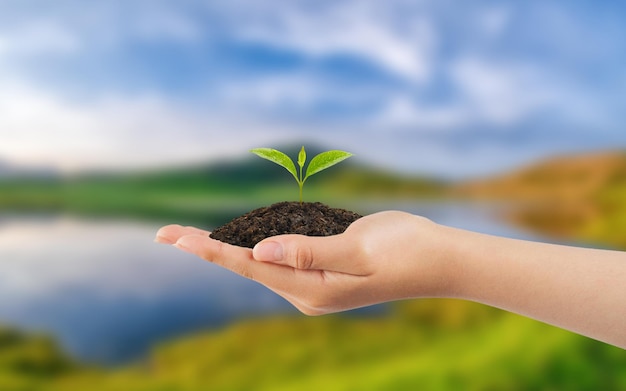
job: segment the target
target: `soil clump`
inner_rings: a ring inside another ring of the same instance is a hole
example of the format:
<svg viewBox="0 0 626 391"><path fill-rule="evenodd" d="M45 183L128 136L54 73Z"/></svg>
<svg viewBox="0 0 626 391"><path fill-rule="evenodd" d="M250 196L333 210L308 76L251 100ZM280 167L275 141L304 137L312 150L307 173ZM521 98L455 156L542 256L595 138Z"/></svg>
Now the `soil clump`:
<svg viewBox="0 0 626 391"><path fill-rule="evenodd" d="M328 236L342 233L353 222L362 216L354 212L343 209L333 208L319 202L312 203L308 202L303 203L295 202L281 202L269 206L256 209L236 218L216 229L209 235L211 238L237 246L252 248L259 242L268 237L284 234L300 234L310 236Z"/></svg>

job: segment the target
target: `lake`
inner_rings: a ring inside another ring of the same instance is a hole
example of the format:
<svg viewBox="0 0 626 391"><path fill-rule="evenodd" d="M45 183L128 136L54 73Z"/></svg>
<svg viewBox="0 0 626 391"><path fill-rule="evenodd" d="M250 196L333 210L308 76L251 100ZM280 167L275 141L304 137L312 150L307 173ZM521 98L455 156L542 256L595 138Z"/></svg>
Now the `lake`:
<svg viewBox="0 0 626 391"><path fill-rule="evenodd" d="M9 324L22 329L42 331L53 335L69 353L82 360L104 364L115 364L141 357L154 343L195 331L227 325L243 318L281 313L298 313L286 301L260 285L169 246L153 243L154 236L161 224L129 220L90 219L64 215L25 215L0 213L0 324ZM495 219L493 206L467 203L420 203L409 202L400 204L370 205L360 206L357 211L367 213L388 209L402 210L422 215L442 224L493 234L520 238L539 239Z"/></svg>

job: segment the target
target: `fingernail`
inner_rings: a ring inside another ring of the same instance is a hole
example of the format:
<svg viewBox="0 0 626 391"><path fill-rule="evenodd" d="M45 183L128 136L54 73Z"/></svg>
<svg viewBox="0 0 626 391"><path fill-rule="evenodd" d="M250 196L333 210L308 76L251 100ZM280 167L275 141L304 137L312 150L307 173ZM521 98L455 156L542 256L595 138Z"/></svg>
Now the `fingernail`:
<svg viewBox="0 0 626 391"><path fill-rule="evenodd" d="M189 252L189 246L190 248L189 241L189 237L187 236L183 236L178 239L173 245L175 247L183 251Z"/></svg>
<svg viewBox="0 0 626 391"><path fill-rule="evenodd" d="M257 260L261 261L274 262L281 261L283 256L283 249L280 243L270 241L266 242L263 242L256 245L253 250L253 257Z"/></svg>

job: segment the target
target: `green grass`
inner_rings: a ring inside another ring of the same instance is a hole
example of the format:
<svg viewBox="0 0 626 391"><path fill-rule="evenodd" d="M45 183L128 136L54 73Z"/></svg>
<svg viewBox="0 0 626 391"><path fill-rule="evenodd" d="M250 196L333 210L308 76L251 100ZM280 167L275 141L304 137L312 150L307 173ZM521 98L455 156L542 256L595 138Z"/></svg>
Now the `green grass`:
<svg viewBox="0 0 626 391"><path fill-rule="evenodd" d="M75 366L47 377L45 382L13 373L14 388L7 388L7 382L1 384L3 390L73 391L87 389L97 391L128 390L172 391L297 390L307 391L382 390L433 390L619 389L626 388L626 377L623 370L626 360L626 351L522 317L473 303L451 300L423 300L399 303L385 316L364 318L353 315L336 315L319 317L289 316L252 319L221 329L186 337L160 345L141 362L110 370Z"/></svg>
<svg viewBox="0 0 626 391"><path fill-rule="evenodd" d="M170 171L116 175L95 175L72 178L18 179L0 181L0 211L49 212L62 212L86 215L132 217L178 221L191 224L204 221L224 222L228 219L254 208L281 201L298 199L298 191L294 187L291 178L260 172L261 168L251 167L226 166ZM336 170L320 180L314 177L309 180L305 201L319 201L334 204L348 205L356 199L383 199L407 197L431 197L439 192L442 186L434 181L400 177L357 167L348 166L345 170Z"/></svg>
<svg viewBox="0 0 626 391"><path fill-rule="evenodd" d="M620 249L626 249L626 222L626 181L621 181L605 188L597 195L595 201L597 213L595 217L582 228L578 235L582 239L596 243L607 244Z"/></svg>

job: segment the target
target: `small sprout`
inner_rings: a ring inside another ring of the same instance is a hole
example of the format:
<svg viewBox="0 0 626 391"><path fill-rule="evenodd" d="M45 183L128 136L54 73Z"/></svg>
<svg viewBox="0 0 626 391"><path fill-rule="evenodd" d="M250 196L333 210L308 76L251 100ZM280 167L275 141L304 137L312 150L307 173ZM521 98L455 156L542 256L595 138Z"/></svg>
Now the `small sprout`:
<svg viewBox="0 0 626 391"><path fill-rule="evenodd" d="M310 162L303 177L303 170L306 160L306 153L303 145L299 153L297 163L300 169L297 171L294 163L291 158L282 152L269 148L260 148L252 149L251 152L262 158L269 160L287 169L293 176L297 182L299 187L300 203L303 201L302 193L303 185L307 178L348 158L353 155L351 153L338 150L334 150L323 152L315 156Z"/></svg>

